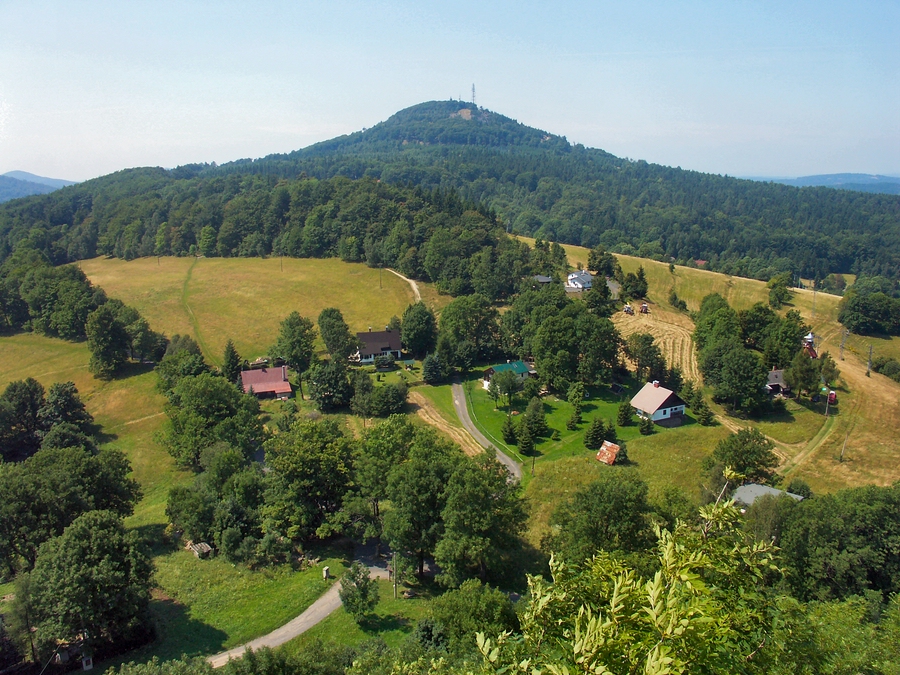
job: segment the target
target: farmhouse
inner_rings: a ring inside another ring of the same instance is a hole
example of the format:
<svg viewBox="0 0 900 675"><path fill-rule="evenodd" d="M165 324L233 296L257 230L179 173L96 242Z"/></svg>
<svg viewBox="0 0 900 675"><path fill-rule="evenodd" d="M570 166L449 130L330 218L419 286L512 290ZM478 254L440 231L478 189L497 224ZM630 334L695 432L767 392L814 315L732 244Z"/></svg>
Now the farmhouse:
<svg viewBox="0 0 900 675"><path fill-rule="evenodd" d="M491 379L495 374L506 371L512 371L516 376L520 383L531 377L536 375L536 371L520 360L518 361L513 361L491 367L485 370L482 378L483 388L488 390Z"/></svg>
<svg viewBox="0 0 900 675"><path fill-rule="evenodd" d="M573 290L587 290L592 288L592 276L586 269L568 274L567 280L565 285L566 289Z"/></svg>
<svg viewBox="0 0 900 675"><path fill-rule="evenodd" d="M676 393L660 385L658 381L646 383L642 389L632 398L631 403L639 416L650 419L655 422L673 419L680 419L685 410L685 403Z"/></svg>
<svg viewBox="0 0 900 675"><path fill-rule="evenodd" d="M356 354L351 356L351 360L364 364L372 364L377 356L390 355L397 359L402 358L402 352L400 332L395 330L371 331L357 333L357 338L362 346Z"/></svg>
<svg viewBox="0 0 900 675"><path fill-rule="evenodd" d="M776 498L785 495L799 501L803 499L803 496L759 484L750 483L741 486L733 492L732 499L736 502L746 506L750 506L758 499L766 495L770 495Z"/></svg>
<svg viewBox="0 0 900 675"><path fill-rule="evenodd" d="M275 368L263 368L241 371L241 383L245 394L252 393L259 397L273 397L284 400L290 397L292 389L288 379L288 370L287 365Z"/></svg>

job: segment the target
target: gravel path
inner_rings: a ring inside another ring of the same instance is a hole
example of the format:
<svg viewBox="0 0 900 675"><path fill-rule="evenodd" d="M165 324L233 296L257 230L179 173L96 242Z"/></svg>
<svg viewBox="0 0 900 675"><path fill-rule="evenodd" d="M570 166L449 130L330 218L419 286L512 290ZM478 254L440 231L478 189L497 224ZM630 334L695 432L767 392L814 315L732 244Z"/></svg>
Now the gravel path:
<svg viewBox="0 0 900 675"><path fill-rule="evenodd" d="M520 464L504 453L486 438L480 430L475 426L470 417L463 388L460 383L453 383L451 386L455 410L464 427L482 447L489 449L493 448L499 461L506 466L511 475L518 480L522 479L522 469Z"/></svg>
<svg viewBox="0 0 900 675"><path fill-rule="evenodd" d="M385 268L390 272L394 274L404 280L408 282L414 294L416 302L421 301L421 297L419 289L417 284L414 280L410 279L405 276L394 270L389 268Z"/></svg>

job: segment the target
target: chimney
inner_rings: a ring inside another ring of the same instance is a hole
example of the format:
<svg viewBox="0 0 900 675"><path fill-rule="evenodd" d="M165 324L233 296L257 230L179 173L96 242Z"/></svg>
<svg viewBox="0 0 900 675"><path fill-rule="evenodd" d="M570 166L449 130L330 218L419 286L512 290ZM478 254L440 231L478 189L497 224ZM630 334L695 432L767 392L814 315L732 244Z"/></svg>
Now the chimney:
<svg viewBox="0 0 900 675"><path fill-rule="evenodd" d="M370 325L368 328L369 333L370 332L372 332L372 328Z"/></svg>
<svg viewBox="0 0 900 675"><path fill-rule="evenodd" d="M656 388L657 388L661 385L660 384L658 380L654 380L653 382L653 386Z"/></svg>
<svg viewBox="0 0 900 675"><path fill-rule="evenodd" d="M389 332L389 326L387 325L385 325L385 332Z"/></svg>

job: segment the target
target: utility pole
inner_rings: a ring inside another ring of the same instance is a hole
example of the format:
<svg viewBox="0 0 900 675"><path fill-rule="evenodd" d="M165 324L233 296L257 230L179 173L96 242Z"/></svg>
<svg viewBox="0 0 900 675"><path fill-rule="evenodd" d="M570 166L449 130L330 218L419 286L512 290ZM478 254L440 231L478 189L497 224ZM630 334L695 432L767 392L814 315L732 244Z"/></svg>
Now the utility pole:
<svg viewBox="0 0 900 675"><path fill-rule="evenodd" d="M869 348L866 377L870 377L872 362L872 346L870 343Z"/></svg>
<svg viewBox="0 0 900 675"><path fill-rule="evenodd" d="M840 454L839 461L840 462L842 463L844 459L844 454L847 442L849 437L850 432L849 428L848 431L845 437L845 440L842 446L842 449Z"/></svg>
<svg viewBox="0 0 900 675"><path fill-rule="evenodd" d="M816 298L817 292L817 288L818 287L814 286L813 291L814 294L812 308L812 317L815 318Z"/></svg>
<svg viewBox="0 0 900 675"><path fill-rule="evenodd" d="M843 352L844 350L845 341L849 334L849 330L844 329L842 333L842 338L840 346L840 360L844 360Z"/></svg>
<svg viewBox="0 0 900 675"><path fill-rule="evenodd" d="M391 570L391 575L393 583L393 596L396 600L398 593L397 580L396 551L392 553Z"/></svg>

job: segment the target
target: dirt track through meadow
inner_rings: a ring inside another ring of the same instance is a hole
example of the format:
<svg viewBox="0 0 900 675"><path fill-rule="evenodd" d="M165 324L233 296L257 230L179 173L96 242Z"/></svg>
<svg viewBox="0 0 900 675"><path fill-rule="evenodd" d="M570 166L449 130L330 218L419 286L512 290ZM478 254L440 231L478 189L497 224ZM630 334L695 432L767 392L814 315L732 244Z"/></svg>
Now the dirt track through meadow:
<svg viewBox="0 0 900 675"><path fill-rule="evenodd" d="M450 424L428 398L413 389L409 394L409 402L415 406L415 414L428 424L436 428L461 447L467 455L474 456L483 452L483 448L475 441L469 433L462 428Z"/></svg>

